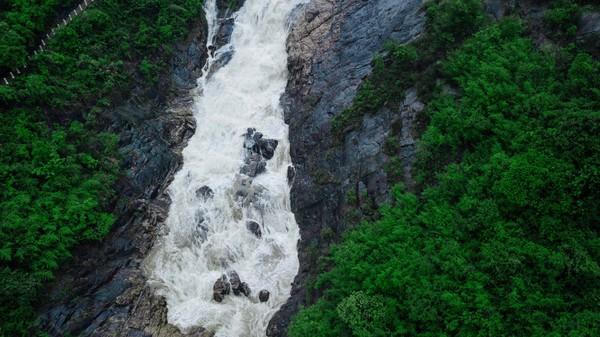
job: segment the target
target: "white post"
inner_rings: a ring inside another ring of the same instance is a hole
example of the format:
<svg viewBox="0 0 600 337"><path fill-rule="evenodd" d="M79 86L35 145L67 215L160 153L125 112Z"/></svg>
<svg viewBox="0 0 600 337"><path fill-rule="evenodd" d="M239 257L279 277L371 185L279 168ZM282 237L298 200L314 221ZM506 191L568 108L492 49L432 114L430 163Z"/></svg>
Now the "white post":
<svg viewBox="0 0 600 337"><path fill-rule="evenodd" d="M81 4L79 4L79 5L79 9L81 12L82 8Z"/></svg>
<svg viewBox="0 0 600 337"><path fill-rule="evenodd" d="M11 72L10 71L10 75L13 80L15 77L13 73Z"/></svg>
<svg viewBox="0 0 600 337"><path fill-rule="evenodd" d="M67 20L63 19L63 24L66 25L66 21Z"/></svg>
<svg viewBox="0 0 600 337"><path fill-rule="evenodd" d="M46 44L44 40L41 41L43 46L47 45Z"/></svg>
<svg viewBox="0 0 600 337"><path fill-rule="evenodd" d="M17 74L20 74L20 71L18 67L16 70Z"/></svg>
<svg viewBox="0 0 600 337"><path fill-rule="evenodd" d="M5 76L3 79L5 84L8 85L9 84Z"/></svg>
<svg viewBox="0 0 600 337"><path fill-rule="evenodd" d="M34 55L37 55L37 50L34 50Z"/></svg>

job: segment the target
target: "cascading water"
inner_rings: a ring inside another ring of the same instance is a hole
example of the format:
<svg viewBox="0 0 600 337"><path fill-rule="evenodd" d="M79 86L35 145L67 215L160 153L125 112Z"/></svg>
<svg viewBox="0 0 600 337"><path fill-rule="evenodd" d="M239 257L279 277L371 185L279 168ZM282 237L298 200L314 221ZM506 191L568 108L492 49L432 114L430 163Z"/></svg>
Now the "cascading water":
<svg viewBox="0 0 600 337"><path fill-rule="evenodd" d="M167 300L169 322L185 330L198 326L214 331L216 336L264 336L269 320L290 295L292 281L298 270L297 244L299 231L290 207L287 171L290 164L288 132L279 102L287 80L287 56L285 43L288 31L287 22L291 10L304 0L247 0L237 14L230 44L219 50L234 50L233 57L226 65L199 79L199 89L195 101L196 132L183 152L183 166L168 189L172 201L166 225L166 232L159 240L145 263L150 284ZM236 295L232 291L219 302L214 298L213 287L221 276L234 271L250 287L250 296ZM205 7L210 28L209 43L213 37L217 21L215 17L215 0L209 0ZM267 302L260 302L257 295L263 288L271 293ZM264 134L263 139L256 132Z"/></svg>

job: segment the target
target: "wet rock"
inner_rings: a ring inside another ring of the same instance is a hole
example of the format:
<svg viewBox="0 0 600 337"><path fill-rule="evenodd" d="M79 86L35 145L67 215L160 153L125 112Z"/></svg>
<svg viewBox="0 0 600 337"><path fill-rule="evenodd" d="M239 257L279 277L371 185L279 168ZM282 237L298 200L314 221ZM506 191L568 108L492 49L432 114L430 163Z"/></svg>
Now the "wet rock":
<svg viewBox="0 0 600 337"><path fill-rule="evenodd" d="M252 179L241 175L236 178L236 180L233 187L235 196L242 199L242 205L246 206L251 203L255 203L258 201L258 197L263 193L264 189L261 185L253 185Z"/></svg>
<svg viewBox="0 0 600 337"><path fill-rule="evenodd" d="M239 296L241 291L242 283L238 274L234 271L231 271L227 274L229 274L229 278L231 285L231 291L232 289L234 295Z"/></svg>
<svg viewBox="0 0 600 337"><path fill-rule="evenodd" d="M256 153L250 153L246 158L244 164L239 172L250 177L255 177L260 174L266 171L266 166L267 164L264 158L260 154Z"/></svg>
<svg viewBox="0 0 600 337"><path fill-rule="evenodd" d="M258 295L260 302L267 302L270 296L270 292L264 289L260 291Z"/></svg>
<svg viewBox="0 0 600 337"><path fill-rule="evenodd" d="M261 139L259 143L260 151L261 155L266 159L268 160L272 158L276 149L278 145L278 141L273 139Z"/></svg>
<svg viewBox="0 0 600 337"><path fill-rule="evenodd" d="M258 238L262 238L262 234L260 226L257 222L250 220L246 222L246 228Z"/></svg>
<svg viewBox="0 0 600 337"><path fill-rule="evenodd" d="M247 283L246 282L242 282L240 288L240 292L247 297L249 297L251 293L251 291Z"/></svg>
<svg viewBox="0 0 600 337"><path fill-rule="evenodd" d="M269 160L274 156L274 153L278 145L278 141L274 139L268 139L264 138L262 133L258 132L253 128L249 128L245 135L244 146L248 151L250 153L257 154L261 155L264 159Z"/></svg>
<svg viewBox="0 0 600 337"><path fill-rule="evenodd" d="M215 36L215 45L217 49L229 43L231 38L232 33L234 28L234 22L235 24L234 18L230 17L224 19L220 21L220 25L218 30Z"/></svg>
<svg viewBox="0 0 600 337"><path fill-rule="evenodd" d="M292 185L296 172L294 167L290 165L287 169L287 180L289 185Z"/></svg>
<svg viewBox="0 0 600 337"><path fill-rule="evenodd" d="M222 302L225 296L229 294L231 290L231 285L228 280L226 275L222 275L215 283L213 287L213 299L217 302Z"/></svg>
<svg viewBox="0 0 600 337"><path fill-rule="evenodd" d="M195 194L198 199L206 200L211 199L214 195L214 194L213 190L209 187L205 185L196 190Z"/></svg>
<svg viewBox="0 0 600 337"><path fill-rule="evenodd" d="M225 17L230 15L241 8L245 1L246 0L217 0L216 3L218 11L218 16L221 17Z"/></svg>

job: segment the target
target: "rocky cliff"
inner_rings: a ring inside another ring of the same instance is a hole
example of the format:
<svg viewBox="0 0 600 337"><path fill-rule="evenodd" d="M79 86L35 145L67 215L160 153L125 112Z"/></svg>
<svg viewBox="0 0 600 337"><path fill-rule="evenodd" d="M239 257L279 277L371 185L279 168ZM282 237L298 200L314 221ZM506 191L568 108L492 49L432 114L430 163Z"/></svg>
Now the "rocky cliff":
<svg viewBox="0 0 600 337"><path fill-rule="evenodd" d="M169 201L164 192L170 180L181 164L181 151L187 140L194 133L195 124L191 107L192 101L191 93L207 59L206 40L207 27L204 18L199 18L194 24L186 39L175 46L175 51L170 61L170 69L161 76L157 85L138 85L125 101L115 108L102 112L110 130L120 136L120 150L126 175L118 184L118 195L114 202L114 211L118 216L118 220L109 236L101 242L82 246L73 254L74 258L49 288L47 298L42 300L47 304L40 311L41 327L52 336L184 336L178 329L167 323L165 300L157 297L147 288L142 269L142 261L153 244L159 225L166 217ZM202 330L188 332L190 336L201 336Z"/></svg>
<svg viewBox="0 0 600 337"><path fill-rule="evenodd" d="M421 1L374 0L370 1L313 0L297 11L297 18L288 40L289 59L288 64L290 75L283 101L286 120L290 128L291 155L295 168L295 176L292 188L292 207L301 231L301 241L299 245L300 270L295 280L291 298L270 323L268 336L285 336L290 317L312 297L307 288L318 272L317 257L324 253L332 240L343 232L350 221L344 221L356 211L368 212L388 199L389 185L384 167L389 161L384 151L385 140L392 127L399 127L401 136L399 143L405 168L405 182L411 184L410 168L414 157L414 122L416 113L424 108L413 89L408 92L404 103L394 109L375 111L364 119L360 127L340 138L331 132L331 119L351 105L360 82L371 72L371 61L387 40L405 43L417 38L423 29L424 15Z"/></svg>

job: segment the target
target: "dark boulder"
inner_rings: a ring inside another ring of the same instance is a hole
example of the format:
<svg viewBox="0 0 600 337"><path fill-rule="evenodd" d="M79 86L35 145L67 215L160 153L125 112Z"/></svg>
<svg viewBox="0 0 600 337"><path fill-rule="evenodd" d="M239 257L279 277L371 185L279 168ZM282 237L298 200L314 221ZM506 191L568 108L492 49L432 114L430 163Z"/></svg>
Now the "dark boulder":
<svg viewBox="0 0 600 337"><path fill-rule="evenodd" d="M251 291L247 283L246 282L242 282L240 288L240 292L247 297L249 297L251 293Z"/></svg>
<svg viewBox="0 0 600 337"><path fill-rule="evenodd" d="M291 185L292 184L296 174L295 168L291 165L287 167L287 180L289 185Z"/></svg>
<svg viewBox="0 0 600 337"><path fill-rule="evenodd" d="M255 177L259 174L265 172L266 168L266 161L262 158L260 154L254 153L250 153L246 158L242 167L240 173L244 174L250 177Z"/></svg>
<svg viewBox="0 0 600 337"><path fill-rule="evenodd" d="M264 159L269 160L274 156L274 153L278 145L278 141L274 139L270 139L264 138L262 133L258 132L253 128L248 128L246 135L245 133L244 148L251 154L258 154L264 158Z"/></svg>
<svg viewBox="0 0 600 337"><path fill-rule="evenodd" d="M222 302L225 296L229 294L231 289L231 286L228 280L226 275L222 275L215 283L213 287L213 299L217 302Z"/></svg>
<svg viewBox="0 0 600 337"><path fill-rule="evenodd" d="M258 238L261 238L262 236L262 232L259 224L255 221L250 220L246 222L246 228Z"/></svg>
<svg viewBox="0 0 600 337"><path fill-rule="evenodd" d="M264 289L260 291L258 295L260 302L267 302L270 296L270 292Z"/></svg>
<svg viewBox="0 0 600 337"><path fill-rule="evenodd" d="M274 153L278 145L278 141L274 139L261 139L258 144L259 144L260 153L265 159L270 160L274 155Z"/></svg>
<svg viewBox="0 0 600 337"><path fill-rule="evenodd" d="M196 197L200 199L207 200L213 197L215 195L214 194L213 190L209 187L205 185L196 190L195 195L196 193Z"/></svg>
<svg viewBox="0 0 600 337"><path fill-rule="evenodd" d="M241 279L240 278L236 271L231 271L227 274L229 274L229 278L232 290L234 295L239 296L241 291L242 285Z"/></svg>

